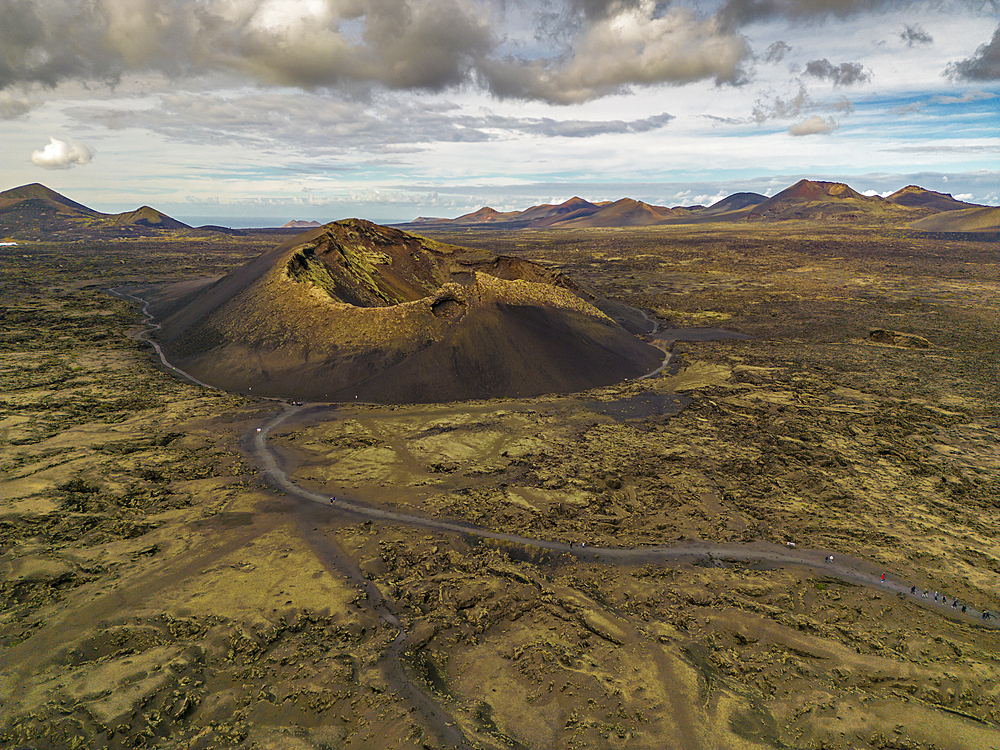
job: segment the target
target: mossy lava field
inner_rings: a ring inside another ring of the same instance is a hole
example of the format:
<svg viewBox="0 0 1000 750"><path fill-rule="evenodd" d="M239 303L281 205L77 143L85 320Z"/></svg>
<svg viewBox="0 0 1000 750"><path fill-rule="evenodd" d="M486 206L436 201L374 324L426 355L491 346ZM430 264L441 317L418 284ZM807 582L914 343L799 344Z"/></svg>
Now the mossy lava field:
<svg viewBox="0 0 1000 750"><path fill-rule="evenodd" d="M961 616L961 608L1000 610L1000 352L1000 244L862 224L787 222L618 229L426 232L433 240L515 256L555 269L602 295L645 311L671 358L661 373L580 393L420 405L307 404L269 432L268 445L297 487L421 518L454 520L491 531L574 545L575 554L360 516L273 488L251 449L253 435L290 405L196 386L167 372L141 332L139 305L107 293L113 288L222 275L275 244L273 235L17 244L0 251L0 746L48 748L369 748L974 749L1000 747L1000 637L993 621ZM579 554L579 550L701 544L772 545L850 560L868 580L847 580L818 565L711 559L629 563ZM719 329L744 335L720 340L676 329Z"/></svg>

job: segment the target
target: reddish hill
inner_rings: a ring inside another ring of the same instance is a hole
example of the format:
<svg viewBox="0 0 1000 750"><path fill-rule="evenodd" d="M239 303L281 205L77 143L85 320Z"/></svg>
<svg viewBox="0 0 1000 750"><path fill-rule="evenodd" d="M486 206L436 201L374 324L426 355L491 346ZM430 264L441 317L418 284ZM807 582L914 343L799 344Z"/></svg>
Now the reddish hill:
<svg viewBox="0 0 1000 750"><path fill-rule="evenodd" d="M529 226L535 228L549 227L586 218L604 209L579 197L575 197L563 203L555 206L539 207L547 209L546 213L538 218L533 218L534 210L529 208L532 213L526 211L522 217L530 221Z"/></svg>
<svg viewBox="0 0 1000 750"><path fill-rule="evenodd" d="M672 209L660 206L655 206L629 198L625 198L601 207L587 216L561 222L557 225L564 228L612 227L648 226L663 222L666 219L689 214L689 209L678 208Z"/></svg>
<svg viewBox="0 0 1000 750"><path fill-rule="evenodd" d="M501 213L490 207L484 207L474 212L463 215L451 221L458 224L468 224L493 223L506 220L511 218L517 216L520 212Z"/></svg>
<svg viewBox="0 0 1000 750"><path fill-rule="evenodd" d="M882 215L887 213L887 205L893 209L897 208L880 197L867 197L842 183L806 180L804 179L753 207L746 216L750 220L817 220L834 218L843 220L865 216Z"/></svg>

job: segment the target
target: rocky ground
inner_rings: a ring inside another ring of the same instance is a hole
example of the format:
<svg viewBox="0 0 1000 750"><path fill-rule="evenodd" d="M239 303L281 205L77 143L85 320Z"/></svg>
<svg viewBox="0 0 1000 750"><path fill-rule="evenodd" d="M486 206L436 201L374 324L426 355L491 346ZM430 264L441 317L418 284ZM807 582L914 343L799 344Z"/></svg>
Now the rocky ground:
<svg viewBox="0 0 1000 750"><path fill-rule="evenodd" d="M522 548L353 519L332 509L307 507L264 486L244 446L245 436L277 411L274 405L186 385L159 371L148 347L128 339L137 309L99 292L116 281L162 280L221 271L259 248L249 244L4 247L0 357L0 525L0 740L12 746L210 748L441 747L460 729L470 746L494 748L1000 748L998 631L950 619L917 603L806 570L677 565L610 568ZM1000 328L1000 251L997 244L927 240L880 230L790 226L476 233L444 238L555 264L603 292L656 313L664 325L728 327L754 336L750 341L678 342L665 375L571 396L413 407L343 406L334 420L286 422L272 438L289 472L305 487L535 537L626 547L694 539L789 542L857 556L918 587L944 591L978 608L999 609L998 361L994 332ZM391 610L405 635L384 618Z"/></svg>

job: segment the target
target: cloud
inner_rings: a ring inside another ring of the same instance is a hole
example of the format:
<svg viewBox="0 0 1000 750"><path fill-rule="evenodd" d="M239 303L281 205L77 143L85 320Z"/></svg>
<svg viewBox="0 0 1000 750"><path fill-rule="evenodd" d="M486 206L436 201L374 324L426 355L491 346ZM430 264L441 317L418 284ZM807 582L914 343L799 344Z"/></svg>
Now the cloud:
<svg viewBox="0 0 1000 750"><path fill-rule="evenodd" d="M833 65L827 59L807 61L805 71L807 75L832 81L835 86L846 86L871 81L871 73L865 71L861 63L853 62L845 62L838 66Z"/></svg>
<svg viewBox="0 0 1000 750"><path fill-rule="evenodd" d="M290 97L278 92L258 91L241 96L221 97L205 94L183 93L160 96L156 106L130 110L85 105L67 109L67 113L83 122L145 128L186 144L216 143L221 138L237 139L248 148L272 148L275 142L293 143L298 151L310 156L337 154L355 150L397 155L401 149L424 149L430 144L496 141L524 135L544 137L582 138L605 134L639 134L664 128L675 118L669 112L632 120L560 119L548 117L511 117L487 111L467 115L454 104L409 102L402 97L386 95L367 105L314 93Z"/></svg>
<svg viewBox="0 0 1000 750"><path fill-rule="evenodd" d="M644 0L637 6L624 9L615 15L589 23L576 40L571 55L556 58L524 59L511 56L485 62L480 72L490 91L499 98L538 99L557 104L571 104L626 91L631 85L680 84L713 78L717 84L740 84L746 77L741 65L752 55L745 37L726 31L714 18L702 18L684 8L670 8L662 13L652 0Z"/></svg>
<svg viewBox="0 0 1000 750"><path fill-rule="evenodd" d="M854 111L854 104L846 97L841 97L841 98L829 106L829 109L845 114L852 114Z"/></svg>
<svg viewBox="0 0 1000 750"><path fill-rule="evenodd" d="M976 52L971 58L955 63L950 64L945 70L945 74L954 79L974 80L979 81L1000 80L1000 27L999 25L990 42L977 48Z"/></svg>
<svg viewBox="0 0 1000 750"><path fill-rule="evenodd" d="M713 123L727 125L743 125L753 120L745 118L739 118L725 117L707 114L704 114L699 116L713 122Z"/></svg>
<svg viewBox="0 0 1000 750"><path fill-rule="evenodd" d="M800 84L799 89L795 96L789 99L783 99L775 96L770 102L763 100L759 100L755 103L752 113L752 117L758 124L773 119L784 119L798 116L805 110L815 109L818 105L811 99L805 87Z"/></svg>
<svg viewBox="0 0 1000 750"><path fill-rule="evenodd" d="M46 169L67 169L79 164L86 164L90 162L93 156L92 150L83 144L70 139L66 142L49 137L49 144L42 149L33 151L30 158L32 163Z"/></svg>
<svg viewBox="0 0 1000 750"><path fill-rule="evenodd" d="M788 128L789 135L796 136L802 136L818 134L827 134L832 132L840 126L832 117L825 119L818 115L814 115Z"/></svg>
<svg viewBox="0 0 1000 750"><path fill-rule="evenodd" d="M615 120L605 121L572 120L560 121L549 118L478 118L474 117L462 118L466 125L476 128L500 128L506 130L551 137L558 136L571 138L592 136L613 133L641 133L659 129L666 126L675 117L667 113L631 121Z"/></svg>
<svg viewBox="0 0 1000 750"><path fill-rule="evenodd" d="M792 49L792 47L783 41L778 41L768 46L765 57L766 62L780 62Z"/></svg>
<svg viewBox="0 0 1000 750"><path fill-rule="evenodd" d="M930 100L935 103L946 104L959 104L970 103L976 101L993 99L998 95L988 92L984 92L980 90L971 90L960 96L942 95L936 95Z"/></svg>
<svg viewBox="0 0 1000 750"><path fill-rule="evenodd" d="M911 0L727 0L719 14L734 25L744 25L757 21L780 17L792 20L808 21L830 17L843 18L864 13L872 13L897 7L911 7L920 3Z"/></svg>
<svg viewBox="0 0 1000 750"><path fill-rule="evenodd" d="M31 110L32 104L28 98L16 95L9 91L0 91L0 120L8 120L17 118L22 116Z"/></svg>
<svg viewBox="0 0 1000 750"><path fill-rule="evenodd" d="M532 19L528 30L512 20L523 4L506 0L223 0L103 0L80 3L76 0L0 0L0 88L39 86L53 87L65 81L114 85L131 76L163 76L176 81L216 75L235 81L310 89L357 86L435 92L476 85L498 96L562 103L579 102L623 91L634 85L678 84L704 80L735 84L746 78L741 65L752 57L748 41L713 16L648 0L569 0L544 13L521 12Z"/></svg>
<svg viewBox="0 0 1000 750"><path fill-rule="evenodd" d="M909 46L929 44L933 43L933 37L922 28L920 24L916 24L912 25L906 24L903 30L900 34L900 38Z"/></svg>
<svg viewBox="0 0 1000 750"><path fill-rule="evenodd" d="M985 155L1000 154L1000 146L990 145L978 145L958 146L936 145L930 143L925 145L907 146L899 146L881 149L887 152L921 154L964 154ZM947 177L943 178L947 182Z"/></svg>
<svg viewBox="0 0 1000 750"><path fill-rule="evenodd" d="M896 106L891 109L890 113L898 116L902 116L913 113L918 113L925 108L926 104L921 102L915 102L909 104Z"/></svg>

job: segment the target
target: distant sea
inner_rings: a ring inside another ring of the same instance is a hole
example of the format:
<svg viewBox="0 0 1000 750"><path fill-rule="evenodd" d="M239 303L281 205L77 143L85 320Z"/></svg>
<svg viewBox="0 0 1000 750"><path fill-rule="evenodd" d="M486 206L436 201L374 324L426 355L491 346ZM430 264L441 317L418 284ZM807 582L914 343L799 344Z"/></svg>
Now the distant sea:
<svg viewBox="0 0 1000 750"><path fill-rule="evenodd" d="M193 227L209 225L238 229L245 228L276 228L282 226L291 220L298 220L309 221L314 220L324 223L346 218L346 216L325 217L321 215L311 215L305 212L301 215L297 214L280 217L258 216L184 216L168 212L170 216ZM403 218L384 219L368 217L373 222L380 224L404 223L411 220Z"/></svg>
<svg viewBox="0 0 1000 750"><path fill-rule="evenodd" d="M193 227L209 225L230 228L269 228L280 227L296 217L237 216L221 217L217 216L209 217L200 216L194 217L176 215L172 217Z"/></svg>

